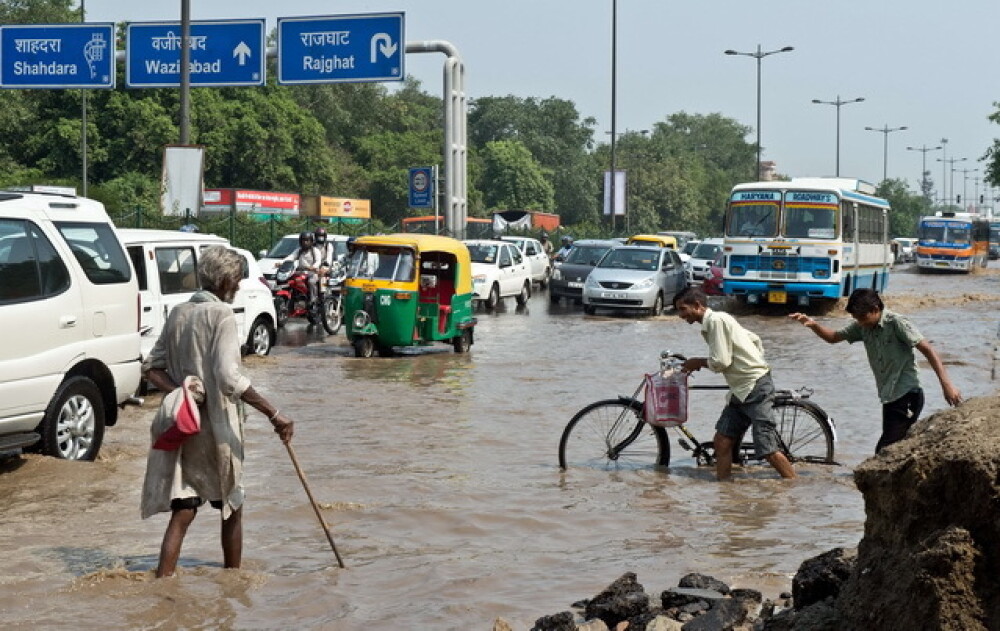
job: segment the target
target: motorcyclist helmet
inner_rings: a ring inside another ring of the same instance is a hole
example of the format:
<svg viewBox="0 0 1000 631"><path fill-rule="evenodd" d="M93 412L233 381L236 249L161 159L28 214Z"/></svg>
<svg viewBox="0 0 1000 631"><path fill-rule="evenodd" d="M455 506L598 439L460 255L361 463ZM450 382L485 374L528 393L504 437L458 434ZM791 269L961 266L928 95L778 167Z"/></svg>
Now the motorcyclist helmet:
<svg viewBox="0 0 1000 631"><path fill-rule="evenodd" d="M299 236L299 244L300 248L304 248L311 247L314 243L314 237L312 232L306 231L302 231Z"/></svg>
<svg viewBox="0 0 1000 631"><path fill-rule="evenodd" d="M572 246L573 242L573 238L571 236L567 235L562 237L561 242L564 247L568 247Z"/></svg>
<svg viewBox="0 0 1000 631"><path fill-rule="evenodd" d="M317 227L314 231L314 240L316 245L320 246L324 246L327 241L327 232L325 228L321 227Z"/></svg>
<svg viewBox="0 0 1000 631"><path fill-rule="evenodd" d="M547 241L549 237L548 233L546 232L542 232L541 235L540 239L543 241Z"/></svg>

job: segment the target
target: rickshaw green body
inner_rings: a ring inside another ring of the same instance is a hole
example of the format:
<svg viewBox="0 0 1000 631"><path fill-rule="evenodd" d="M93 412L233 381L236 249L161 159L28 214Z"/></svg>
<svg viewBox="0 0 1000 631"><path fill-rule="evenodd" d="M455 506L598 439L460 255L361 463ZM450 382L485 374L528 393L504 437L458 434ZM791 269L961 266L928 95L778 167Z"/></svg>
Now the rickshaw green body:
<svg viewBox="0 0 1000 631"><path fill-rule="evenodd" d="M472 331L477 321L473 315L471 265L468 248L459 241L448 237L418 234L392 234L360 237L353 242L349 275L344 284L344 318L347 337L358 349L358 341L368 337L380 354L386 354L394 347L422 346L437 342L454 343L456 352L464 352L472 342ZM393 264L383 269L383 262L389 263Z"/></svg>

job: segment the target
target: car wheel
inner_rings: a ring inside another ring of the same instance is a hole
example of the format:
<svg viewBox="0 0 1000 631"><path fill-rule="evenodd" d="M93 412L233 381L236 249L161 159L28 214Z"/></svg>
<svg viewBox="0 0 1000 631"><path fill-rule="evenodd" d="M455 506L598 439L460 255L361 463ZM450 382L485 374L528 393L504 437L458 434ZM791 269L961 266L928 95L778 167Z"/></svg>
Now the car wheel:
<svg viewBox="0 0 1000 631"><path fill-rule="evenodd" d="M591 305L585 304L583 307L585 314L589 315L593 315L597 312L595 307Z"/></svg>
<svg viewBox="0 0 1000 631"><path fill-rule="evenodd" d="M367 335L354 340L353 345L355 353L355 357L364 358L369 358L373 357L375 350L375 345L373 339Z"/></svg>
<svg viewBox="0 0 1000 631"><path fill-rule="evenodd" d="M94 382L85 377L77 376L68 379L62 383L46 410L39 428L41 436L41 451L46 455L67 460L91 461L95 459L102 443L105 427L105 410L100 391Z"/></svg>
<svg viewBox="0 0 1000 631"><path fill-rule="evenodd" d="M498 284L494 283L486 300L485 304L486 310L494 310L497 306L499 302L500 298L499 289Z"/></svg>
<svg viewBox="0 0 1000 631"><path fill-rule="evenodd" d="M653 306L650 311L650 316L659 316L663 309L663 298L662 294L658 293L654 302Z"/></svg>
<svg viewBox="0 0 1000 631"><path fill-rule="evenodd" d="M251 327L250 332L248 336L246 348L247 352L262 357L268 355L276 340L276 333L266 317L262 316L258 316Z"/></svg>
<svg viewBox="0 0 1000 631"><path fill-rule="evenodd" d="M516 299L517 304L520 306L526 305L530 297L530 281L526 281Z"/></svg>

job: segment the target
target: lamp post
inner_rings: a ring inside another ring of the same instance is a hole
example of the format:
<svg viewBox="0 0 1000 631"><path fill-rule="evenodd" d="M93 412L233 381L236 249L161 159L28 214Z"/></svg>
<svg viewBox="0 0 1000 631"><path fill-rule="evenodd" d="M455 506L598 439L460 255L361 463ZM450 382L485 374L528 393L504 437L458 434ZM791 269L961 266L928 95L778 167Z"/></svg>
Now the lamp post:
<svg viewBox="0 0 1000 631"><path fill-rule="evenodd" d="M882 128L875 128L867 126L864 128L865 130L883 133L884 137L884 158L883 183L887 178L887 144L888 134L897 131L907 130L908 126L902 126L894 128L889 128L887 124Z"/></svg>
<svg viewBox="0 0 1000 631"><path fill-rule="evenodd" d="M920 151L922 154L922 165L921 190L930 202L928 191L928 172L926 166L926 152L940 150L945 148L941 145L934 147L927 147L925 144L920 147L907 146L906 149L912 151Z"/></svg>
<svg viewBox="0 0 1000 631"><path fill-rule="evenodd" d="M616 169L616 105L617 63L616 59L617 41L617 0L612 0L612 31L611 62L611 129L609 195L609 209L612 233L615 227L615 211L616 193L615 189Z"/></svg>
<svg viewBox="0 0 1000 631"><path fill-rule="evenodd" d="M941 186L942 190L941 203L944 206L946 197L946 176L947 174L945 161L947 158L947 148L948 138L942 138L941 143L943 148L942 159L938 159L942 162L942 175Z"/></svg>
<svg viewBox="0 0 1000 631"><path fill-rule="evenodd" d="M767 56L779 53L793 51L794 47L788 46L770 51L762 51L759 43L756 52L741 52L730 49L723 52L727 55L740 55L755 58L757 62L757 117L756 132L757 138L756 142L757 148L756 173L755 180L759 180L761 171L761 60Z"/></svg>
<svg viewBox="0 0 1000 631"><path fill-rule="evenodd" d="M965 201L966 205L968 204L967 191L967 183L969 178L969 174L978 172L978 168L976 169L954 169L953 167L952 172L959 172L963 173L963 193L962 197ZM962 202L959 198L958 202L959 206Z"/></svg>
<svg viewBox="0 0 1000 631"><path fill-rule="evenodd" d="M938 159L949 166L951 170L951 176L948 191L945 191L946 194L950 191L950 195L946 195L946 196L943 201L943 205L951 205L952 197L954 194L954 185L953 178L955 169L954 168L955 162L967 161L967 158L962 158Z"/></svg>
<svg viewBox="0 0 1000 631"><path fill-rule="evenodd" d="M836 176L840 177L840 110L841 106L851 103L862 102L866 99L862 97L848 100L842 100L838 94L836 101L825 101L813 98L812 103L817 104L828 104L836 107Z"/></svg>

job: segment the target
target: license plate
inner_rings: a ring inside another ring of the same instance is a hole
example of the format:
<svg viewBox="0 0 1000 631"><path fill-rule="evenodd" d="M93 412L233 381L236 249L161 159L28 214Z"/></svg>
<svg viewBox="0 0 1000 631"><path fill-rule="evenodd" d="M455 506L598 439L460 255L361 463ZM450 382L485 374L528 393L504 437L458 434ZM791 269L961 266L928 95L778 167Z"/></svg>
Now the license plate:
<svg viewBox="0 0 1000 631"><path fill-rule="evenodd" d="M935 262L936 267L950 267L950 263L942 261Z"/></svg>
<svg viewBox="0 0 1000 631"><path fill-rule="evenodd" d="M621 292L602 292L601 295L602 298L613 299L626 299L628 294Z"/></svg>
<svg viewBox="0 0 1000 631"><path fill-rule="evenodd" d="M580 282L568 282L568 284L567 284L569 288L582 288L584 283Z"/></svg>
<svg viewBox="0 0 1000 631"><path fill-rule="evenodd" d="M784 291L768 291L768 303L777 303L782 304L787 303L787 293Z"/></svg>

